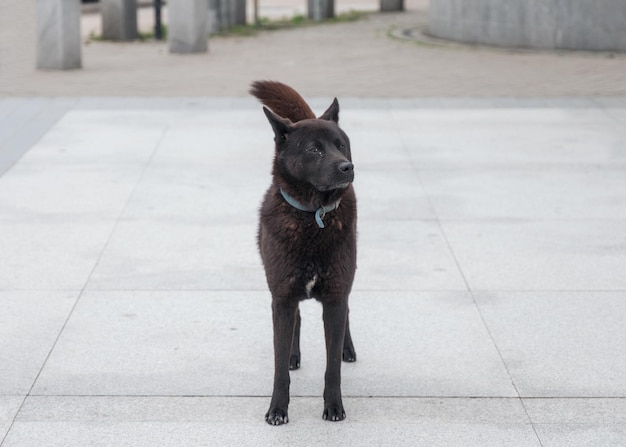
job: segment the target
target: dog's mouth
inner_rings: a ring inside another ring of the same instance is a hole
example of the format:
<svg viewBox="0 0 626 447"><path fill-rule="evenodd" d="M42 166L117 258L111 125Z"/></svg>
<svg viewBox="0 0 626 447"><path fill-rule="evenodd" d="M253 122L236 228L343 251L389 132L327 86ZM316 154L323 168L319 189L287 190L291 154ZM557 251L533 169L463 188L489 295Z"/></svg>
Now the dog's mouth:
<svg viewBox="0 0 626 447"><path fill-rule="evenodd" d="M316 189L319 191L325 191L323 192L339 189L343 189L347 188L350 184L352 182L347 182L343 183L330 185L315 185Z"/></svg>

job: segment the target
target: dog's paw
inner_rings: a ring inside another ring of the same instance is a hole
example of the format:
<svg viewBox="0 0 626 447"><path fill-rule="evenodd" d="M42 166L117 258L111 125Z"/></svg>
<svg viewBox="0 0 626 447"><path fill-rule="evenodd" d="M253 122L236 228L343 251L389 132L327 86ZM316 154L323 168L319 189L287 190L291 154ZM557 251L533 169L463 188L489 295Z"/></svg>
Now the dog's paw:
<svg viewBox="0 0 626 447"><path fill-rule="evenodd" d="M298 355L291 355L289 365L289 369L292 370L296 370L300 368L300 356Z"/></svg>
<svg viewBox="0 0 626 447"><path fill-rule="evenodd" d="M276 426L288 423L288 418L287 411L276 408L270 410L265 414L265 419L268 424Z"/></svg>
<svg viewBox="0 0 626 447"><path fill-rule="evenodd" d="M327 421L331 421L335 422L344 420L346 418L346 414L341 404L336 405L329 405L325 407L323 415L323 419Z"/></svg>
<svg viewBox="0 0 626 447"><path fill-rule="evenodd" d="M350 347L344 347L342 357L344 362L355 362L357 358L354 348Z"/></svg>

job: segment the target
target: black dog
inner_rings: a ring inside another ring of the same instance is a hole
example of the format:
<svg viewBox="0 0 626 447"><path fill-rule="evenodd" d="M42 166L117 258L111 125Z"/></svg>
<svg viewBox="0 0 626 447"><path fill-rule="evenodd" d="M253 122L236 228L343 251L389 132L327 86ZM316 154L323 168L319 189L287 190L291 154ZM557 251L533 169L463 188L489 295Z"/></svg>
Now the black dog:
<svg viewBox="0 0 626 447"><path fill-rule="evenodd" d="M337 422L345 418L341 392L341 361L354 362L356 357L349 330L348 317L348 302L356 267L356 199L352 185L354 176L349 138L338 126L339 105L336 98L328 109L317 119L308 105L295 90L279 82L258 81L253 83L250 92L266 105L263 109L274 131L276 147L272 173L273 180L261 206L258 242L272 299L275 366L273 396L265 418L270 425L278 425L288 422L289 387L290 383L289 369L297 369L300 365L299 335L301 322L298 306L300 300L313 297L322 302L327 354L325 379L323 419Z"/></svg>

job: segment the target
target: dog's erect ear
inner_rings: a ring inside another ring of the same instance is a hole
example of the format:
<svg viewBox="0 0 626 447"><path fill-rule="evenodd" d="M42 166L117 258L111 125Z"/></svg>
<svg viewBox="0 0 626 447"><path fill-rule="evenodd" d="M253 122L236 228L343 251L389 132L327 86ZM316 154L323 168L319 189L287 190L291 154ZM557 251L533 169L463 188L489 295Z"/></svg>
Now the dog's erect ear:
<svg viewBox="0 0 626 447"><path fill-rule="evenodd" d="M333 102L332 103L329 107L319 118L320 119L326 120L333 121L338 124L339 112L339 104L337 98L334 98Z"/></svg>
<svg viewBox="0 0 626 447"><path fill-rule="evenodd" d="M283 118L276 114L266 107L263 107L263 110L269 121L272 127L275 134L275 141L278 143L285 140L287 136L292 130L293 124L289 119Z"/></svg>

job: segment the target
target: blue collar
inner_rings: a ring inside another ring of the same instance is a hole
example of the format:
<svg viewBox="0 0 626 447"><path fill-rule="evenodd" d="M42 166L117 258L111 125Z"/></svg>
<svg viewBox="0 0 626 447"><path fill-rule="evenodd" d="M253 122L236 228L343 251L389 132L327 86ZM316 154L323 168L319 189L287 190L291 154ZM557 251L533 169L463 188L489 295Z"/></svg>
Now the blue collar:
<svg viewBox="0 0 626 447"><path fill-rule="evenodd" d="M281 188L280 192L285 201L295 208L301 211L307 212L311 212L315 213L315 220L320 229L325 227L322 219L325 217L326 213L330 212L338 208L341 200L337 200L335 203L328 205L321 205L319 208L315 207L307 207L298 202L297 200L292 197Z"/></svg>

